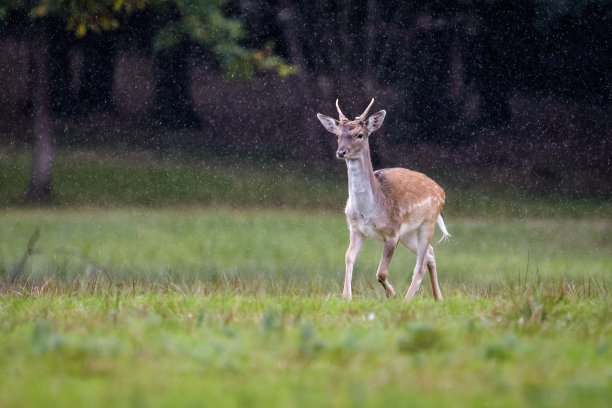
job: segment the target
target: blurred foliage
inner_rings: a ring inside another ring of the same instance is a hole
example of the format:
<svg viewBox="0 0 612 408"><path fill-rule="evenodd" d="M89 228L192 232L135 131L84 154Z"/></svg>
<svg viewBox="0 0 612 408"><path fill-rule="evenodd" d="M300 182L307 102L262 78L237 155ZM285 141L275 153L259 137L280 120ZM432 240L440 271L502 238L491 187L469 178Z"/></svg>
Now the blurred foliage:
<svg viewBox="0 0 612 408"><path fill-rule="evenodd" d="M281 77L286 77L290 75L296 74L299 70L298 66L286 63L284 59L274 54L274 44L268 41L262 48L243 55L239 58L234 59L229 63L227 71L230 77L248 78L253 76L256 71L266 71L275 72Z"/></svg>
<svg viewBox="0 0 612 408"><path fill-rule="evenodd" d="M79 0L40 0L38 4L31 9L30 15L34 17L43 17L49 15L53 15L65 20L67 30L74 31L75 35L80 38L85 36L89 30L99 33L103 31L115 29L119 27L119 23L118 16L123 13L129 13L137 9L143 8L148 0L103 0L99 1Z"/></svg>
<svg viewBox="0 0 612 408"><path fill-rule="evenodd" d="M0 0L0 20L3 20L9 12L17 8L21 2L17 0Z"/></svg>
<svg viewBox="0 0 612 408"><path fill-rule="evenodd" d="M125 17L137 11L148 9L152 14L165 22L157 31L152 41L154 51L168 50L186 40L205 46L211 51L223 68L233 76L249 77L259 70L272 71L281 76L287 76L297 71L296 67L288 64L281 58L273 54L271 45L267 45L261 49L248 49L239 43L246 35L240 20L226 16L225 9L229 0L42 0L34 1L0 0L0 20L5 18L12 12L23 12L33 19L49 17L61 20L66 30L74 33L76 38L84 38L89 32L98 33L117 29L128 21Z"/></svg>
<svg viewBox="0 0 612 408"><path fill-rule="evenodd" d="M241 56L244 50L237 43L244 35L240 21L228 19L224 14L222 6L228 1L212 1L192 0L178 1L172 0L170 1L160 1L154 6L163 14L169 14L175 12L179 17L171 21L161 28L154 40L154 48L158 50L167 49L173 47L185 38L191 39L199 43L209 43L217 54L232 56Z"/></svg>
<svg viewBox="0 0 612 408"><path fill-rule="evenodd" d="M0 0L0 18L4 18L12 11L25 11L31 18L52 17L57 18L65 22L66 29L74 32L77 37L84 37L88 31L100 32L119 28L119 17L145 7L151 1L147 0L40 0L36 1Z"/></svg>

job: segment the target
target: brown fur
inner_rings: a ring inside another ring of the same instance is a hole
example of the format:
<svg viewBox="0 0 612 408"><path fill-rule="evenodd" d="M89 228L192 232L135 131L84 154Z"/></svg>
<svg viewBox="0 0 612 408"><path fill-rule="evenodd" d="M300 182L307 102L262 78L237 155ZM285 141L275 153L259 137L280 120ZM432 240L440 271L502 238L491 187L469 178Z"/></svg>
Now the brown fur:
<svg viewBox="0 0 612 408"><path fill-rule="evenodd" d="M438 215L442 210L445 200L445 193L441 187L431 179L424 174L403 168L390 168L376 171L374 174L380 185L382 195L382 199L386 201L385 207L390 208L393 215L393 222L406 223L412 224L421 218L431 220L432 216L434 225ZM416 203L424 202L427 198L431 198L432 202L432 206L426 206L416 207L411 211L405 211Z"/></svg>

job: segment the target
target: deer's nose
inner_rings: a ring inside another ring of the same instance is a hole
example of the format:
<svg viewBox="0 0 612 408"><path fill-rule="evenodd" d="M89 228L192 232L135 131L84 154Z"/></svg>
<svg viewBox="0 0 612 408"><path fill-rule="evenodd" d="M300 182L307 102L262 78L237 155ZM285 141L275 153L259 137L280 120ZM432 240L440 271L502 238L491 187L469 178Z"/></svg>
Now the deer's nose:
<svg viewBox="0 0 612 408"><path fill-rule="evenodd" d="M343 158L346 154L347 153L347 149L338 149L337 153L337 157L339 158Z"/></svg>

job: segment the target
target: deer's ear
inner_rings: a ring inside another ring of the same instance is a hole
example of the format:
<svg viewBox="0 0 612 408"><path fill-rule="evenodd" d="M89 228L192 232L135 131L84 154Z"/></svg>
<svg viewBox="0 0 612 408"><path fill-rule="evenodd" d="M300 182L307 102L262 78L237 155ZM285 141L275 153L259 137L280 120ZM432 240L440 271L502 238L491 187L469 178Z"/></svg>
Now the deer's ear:
<svg viewBox="0 0 612 408"><path fill-rule="evenodd" d="M386 115L386 110L382 110L370 116L367 121L367 127L369 131L369 132L373 132L379 129L381 126L383 122Z"/></svg>
<svg viewBox="0 0 612 408"><path fill-rule="evenodd" d="M338 124L339 124L338 120L328 116L320 114L317 114L317 117L322 124L326 129L327 130L332 133L337 134Z"/></svg>

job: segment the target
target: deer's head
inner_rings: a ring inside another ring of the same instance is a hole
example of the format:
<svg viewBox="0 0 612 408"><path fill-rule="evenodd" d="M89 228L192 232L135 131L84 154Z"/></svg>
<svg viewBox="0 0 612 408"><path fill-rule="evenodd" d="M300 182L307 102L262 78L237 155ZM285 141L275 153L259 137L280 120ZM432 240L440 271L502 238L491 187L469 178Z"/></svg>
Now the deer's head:
<svg viewBox="0 0 612 408"><path fill-rule="evenodd" d="M345 160L358 158L363 149L368 146L368 138L370 134L380 128L387 112L383 109L367 118L367 115L374 101L373 98L364 112L353 120L348 120L339 107L338 100L336 100L336 105L339 116L338 120L322 114L316 114L319 120L328 131L336 135L338 139L338 148L336 154L339 159L345 159Z"/></svg>

